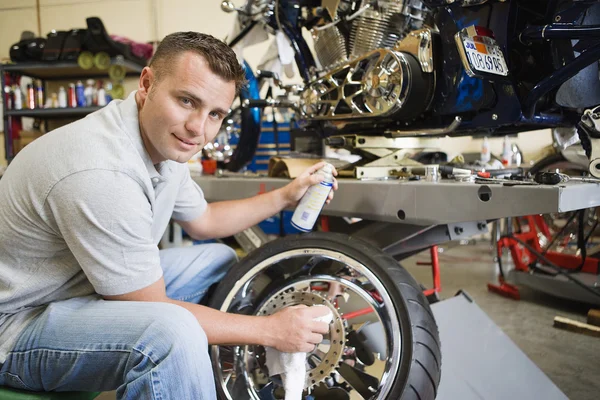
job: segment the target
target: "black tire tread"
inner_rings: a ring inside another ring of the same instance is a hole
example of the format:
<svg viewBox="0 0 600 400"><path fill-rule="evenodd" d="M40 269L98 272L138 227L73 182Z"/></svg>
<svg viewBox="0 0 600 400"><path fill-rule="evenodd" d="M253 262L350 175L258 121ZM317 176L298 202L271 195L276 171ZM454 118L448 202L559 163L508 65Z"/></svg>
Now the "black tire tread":
<svg viewBox="0 0 600 400"><path fill-rule="evenodd" d="M432 334L426 327L420 326L416 326L417 329L420 329L427 333L434 341L438 348L440 348L439 338Z"/></svg>
<svg viewBox="0 0 600 400"><path fill-rule="evenodd" d="M415 344L423 346L425 348L430 352L437 367L439 368L439 361L433 349L427 344L422 342L418 342Z"/></svg>

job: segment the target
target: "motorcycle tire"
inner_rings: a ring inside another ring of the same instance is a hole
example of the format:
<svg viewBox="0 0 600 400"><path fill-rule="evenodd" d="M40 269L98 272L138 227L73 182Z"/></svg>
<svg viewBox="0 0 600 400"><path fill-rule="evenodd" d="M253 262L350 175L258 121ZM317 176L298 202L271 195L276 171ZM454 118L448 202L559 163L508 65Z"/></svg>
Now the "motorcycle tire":
<svg viewBox="0 0 600 400"><path fill-rule="evenodd" d="M210 301L210 306L225 312L253 315L264 315L282 299L291 295L314 297L300 304L310 305L319 303L338 306L344 340L339 341L343 348L343 355L331 371L317 371L325 374L320 381L306 380L314 400L349 399L357 393L365 399L414 399L427 400L435 398L441 375L441 351L438 329L428 302L413 277L394 259L377 248L359 239L335 233L314 232L275 240L255 250L237 264L220 283ZM282 398L281 388L276 389L276 378L270 378L260 360L264 360L263 346L211 346L210 350L219 398L237 400ZM363 318L371 318L363 326L371 326L370 332L383 327L375 342L382 343L377 353L370 354L369 338L358 339L367 329L357 331L358 322L349 323L353 311L348 308L361 305L363 301L373 306L370 314ZM331 346L326 354L320 353L313 366L331 354L336 319L334 311L334 321L330 327L330 335L325 335ZM369 367L374 361L384 368L380 376L372 376ZM332 287L340 288L348 296L344 304L339 294L331 295ZM325 298L319 291L330 290Z"/></svg>
<svg viewBox="0 0 600 400"><path fill-rule="evenodd" d="M555 153L547 156L536 162L529 170L528 175L533 176L539 172L552 172L559 171L574 176L580 175L584 176L588 176L588 169L587 165L572 162L566 159L562 153ZM545 214L542 216L553 233L563 230L565 235L571 235L576 238L578 232L578 219L571 222L572 227L564 227L565 223L570 220L574 213L577 213L582 210L558 213ZM600 218L597 207L587 208L583 218L585 230L592 229L596 230L597 222ZM562 250L558 252L563 252L566 250ZM555 248L554 251L559 251Z"/></svg>
<svg viewBox="0 0 600 400"><path fill-rule="evenodd" d="M531 167L527 173L531 176L535 176L536 173L546 171L550 171L558 169L563 170L571 170L579 172L587 172L587 166L583 166L578 164L575 164L569 161L560 153L554 153L556 154L551 154L543 158L536 162Z"/></svg>

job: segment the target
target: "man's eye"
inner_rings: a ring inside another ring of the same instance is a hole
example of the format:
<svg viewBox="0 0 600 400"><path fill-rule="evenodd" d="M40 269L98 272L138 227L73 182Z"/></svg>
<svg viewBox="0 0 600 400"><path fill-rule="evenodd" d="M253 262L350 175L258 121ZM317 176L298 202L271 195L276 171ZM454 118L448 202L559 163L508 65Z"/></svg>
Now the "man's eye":
<svg viewBox="0 0 600 400"><path fill-rule="evenodd" d="M184 105L191 105L192 103L190 99L188 98L183 97L182 96L181 101Z"/></svg>
<svg viewBox="0 0 600 400"><path fill-rule="evenodd" d="M221 115L217 112L213 112L215 111L211 112L210 113L211 117L220 119L221 117Z"/></svg>

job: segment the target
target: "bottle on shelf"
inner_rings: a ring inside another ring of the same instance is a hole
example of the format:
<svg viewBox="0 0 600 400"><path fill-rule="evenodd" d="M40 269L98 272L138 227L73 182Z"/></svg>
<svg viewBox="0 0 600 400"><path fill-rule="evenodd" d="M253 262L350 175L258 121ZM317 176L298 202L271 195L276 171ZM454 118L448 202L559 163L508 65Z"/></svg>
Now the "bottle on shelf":
<svg viewBox="0 0 600 400"><path fill-rule="evenodd" d="M58 107L61 108L66 108L68 103L67 102L67 93L64 87L62 86L60 86L58 94Z"/></svg>
<svg viewBox="0 0 600 400"><path fill-rule="evenodd" d="M94 86L94 80L90 79L89 78L86 82L86 86L84 90L84 93L87 107L93 106L94 102L93 100L94 94L94 89L93 84Z"/></svg>
<svg viewBox="0 0 600 400"><path fill-rule="evenodd" d="M58 97L56 92L54 92L51 94L50 107L53 108L58 108L59 106Z"/></svg>
<svg viewBox="0 0 600 400"><path fill-rule="evenodd" d="M86 105L85 89L83 84L81 80L78 80L75 86L76 98L76 106L79 107L85 107Z"/></svg>
<svg viewBox="0 0 600 400"><path fill-rule="evenodd" d="M10 110L14 108L14 97L12 89L9 84L4 87L4 99L5 109Z"/></svg>
<svg viewBox="0 0 600 400"><path fill-rule="evenodd" d="M35 81L36 102L36 108L44 108L44 88L42 83L40 79Z"/></svg>
<svg viewBox="0 0 600 400"><path fill-rule="evenodd" d="M98 81L97 100L97 105L100 106L105 106L107 103L106 94L102 81Z"/></svg>
<svg viewBox="0 0 600 400"><path fill-rule="evenodd" d="M77 107L77 100L75 84L70 82L69 86L67 99L68 101L68 107L75 108Z"/></svg>
<svg viewBox="0 0 600 400"><path fill-rule="evenodd" d="M13 105L15 110L21 110L23 107L23 94L20 88L20 85L16 84L15 84L12 89L13 93Z"/></svg>
<svg viewBox="0 0 600 400"><path fill-rule="evenodd" d="M27 104L29 109L35 109L36 107L36 98L34 88L32 84L28 84L27 87Z"/></svg>

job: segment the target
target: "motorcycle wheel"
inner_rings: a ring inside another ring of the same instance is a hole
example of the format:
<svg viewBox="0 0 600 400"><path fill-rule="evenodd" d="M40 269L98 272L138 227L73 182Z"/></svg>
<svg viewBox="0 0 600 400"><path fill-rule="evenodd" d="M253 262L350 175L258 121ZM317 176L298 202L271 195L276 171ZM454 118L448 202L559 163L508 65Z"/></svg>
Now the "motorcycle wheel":
<svg viewBox="0 0 600 400"><path fill-rule="evenodd" d="M387 399L435 399L441 371L441 353L438 329L428 302L411 275L390 256L366 242L344 235L332 233L311 233L304 235L287 237L273 241L251 253L235 266L219 285L211 299L210 306L225 312L249 315L269 315L285 307L297 304L321 304L330 308L334 315L329 334L324 335L324 341L307 355L307 371L304 396L310 394L314 400ZM283 390L279 376L269 377L265 364L265 349L261 346L211 346L210 350L219 398L233 400L283 398Z"/></svg>

